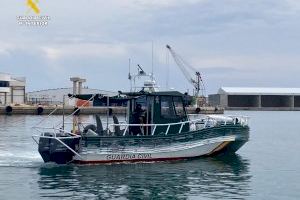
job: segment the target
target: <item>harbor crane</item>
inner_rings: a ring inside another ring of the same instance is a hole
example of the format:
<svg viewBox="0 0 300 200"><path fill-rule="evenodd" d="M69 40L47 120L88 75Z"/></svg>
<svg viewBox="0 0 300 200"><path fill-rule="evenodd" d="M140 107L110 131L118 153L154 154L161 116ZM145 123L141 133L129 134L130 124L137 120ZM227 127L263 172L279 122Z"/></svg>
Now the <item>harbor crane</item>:
<svg viewBox="0 0 300 200"><path fill-rule="evenodd" d="M168 45L166 45L166 47L170 52L175 62L178 66L184 75L187 80L193 85L195 92L195 97L199 97L200 94L202 96L200 97L205 97L205 86L201 76L201 73L192 66L190 65L178 54ZM192 77L192 74L195 75L195 78Z"/></svg>

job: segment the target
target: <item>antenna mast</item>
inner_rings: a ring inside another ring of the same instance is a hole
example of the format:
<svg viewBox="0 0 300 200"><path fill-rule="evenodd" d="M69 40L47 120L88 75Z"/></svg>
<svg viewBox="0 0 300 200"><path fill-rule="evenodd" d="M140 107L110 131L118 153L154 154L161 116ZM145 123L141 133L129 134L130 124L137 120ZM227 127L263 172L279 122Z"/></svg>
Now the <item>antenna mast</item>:
<svg viewBox="0 0 300 200"><path fill-rule="evenodd" d="M167 49L166 54L166 64L167 70L166 77L167 75L166 80L166 90L169 90L169 75L170 71L169 67L170 69L169 62L169 53Z"/></svg>
<svg viewBox="0 0 300 200"><path fill-rule="evenodd" d="M130 82L130 92L132 92L132 82L131 69L131 60L129 57L129 69L128 78Z"/></svg>
<svg viewBox="0 0 300 200"><path fill-rule="evenodd" d="M152 64L151 77L152 82L153 80L154 66L154 44L152 40Z"/></svg>

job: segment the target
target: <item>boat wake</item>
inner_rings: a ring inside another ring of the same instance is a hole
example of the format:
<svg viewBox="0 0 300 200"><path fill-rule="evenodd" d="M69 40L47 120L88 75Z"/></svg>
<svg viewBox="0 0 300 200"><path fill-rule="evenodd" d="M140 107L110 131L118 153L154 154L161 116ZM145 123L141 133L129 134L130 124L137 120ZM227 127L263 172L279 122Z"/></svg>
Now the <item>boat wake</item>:
<svg viewBox="0 0 300 200"><path fill-rule="evenodd" d="M0 151L0 167L33 167L40 166L43 162L39 154L38 153L30 152L16 152Z"/></svg>

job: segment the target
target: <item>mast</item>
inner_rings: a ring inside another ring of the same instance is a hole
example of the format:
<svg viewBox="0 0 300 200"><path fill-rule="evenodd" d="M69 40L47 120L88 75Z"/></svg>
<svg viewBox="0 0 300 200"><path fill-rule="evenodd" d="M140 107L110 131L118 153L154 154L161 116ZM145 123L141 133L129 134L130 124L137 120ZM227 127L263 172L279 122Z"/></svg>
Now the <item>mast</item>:
<svg viewBox="0 0 300 200"><path fill-rule="evenodd" d="M129 69L128 78L130 82L130 92L132 92L132 82L131 69L131 60L129 57Z"/></svg>
<svg viewBox="0 0 300 200"><path fill-rule="evenodd" d="M152 64L151 77L152 82L153 80L154 66L154 44L152 40Z"/></svg>
<svg viewBox="0 0 300 200"><path fill-rule="evenodd" d="M169 75L170 71L169 66L170 68L169 63L169 53L170 52L166 51L166 72L167 70L166 75L166 90L169 90Z"/></svg>

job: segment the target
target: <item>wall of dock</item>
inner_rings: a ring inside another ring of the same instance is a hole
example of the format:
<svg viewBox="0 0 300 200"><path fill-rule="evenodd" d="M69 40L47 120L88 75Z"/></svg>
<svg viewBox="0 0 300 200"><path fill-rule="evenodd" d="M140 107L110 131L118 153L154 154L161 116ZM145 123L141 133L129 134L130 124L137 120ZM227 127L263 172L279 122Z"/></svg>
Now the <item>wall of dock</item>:
<svg viewBox="0 0 300 200"><path fill-rule="evenodd" d="M50 114L54 109L58 109L52 114L57 115L61 115L64 113L67 115L72 113L73 111L74 113L74 107L67 107L64 109L61 107L47 106L41 107L43 108L43 112L42 113L38 113L38 106L12 106L12 111L8 113L7 111L7 107L1 105L0 110L0 115L10 114L11 115L38 115L36 114L46 115ZM209 107L200 107L196 112L196 108L192 107L187 107L189 108L186 108L188 113L191 114L221 114L225 113L223 108ZM80 114L85 115L102 114L106 114L107 112L107 107L84 107L80 108ZM110 107L112 115L113 114L125 114L127 108L123 107Z"/></svg>

